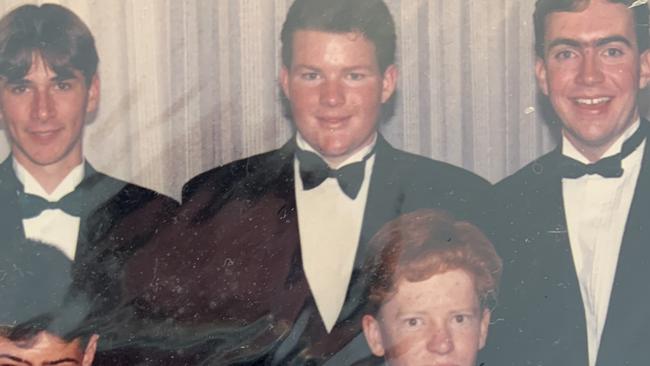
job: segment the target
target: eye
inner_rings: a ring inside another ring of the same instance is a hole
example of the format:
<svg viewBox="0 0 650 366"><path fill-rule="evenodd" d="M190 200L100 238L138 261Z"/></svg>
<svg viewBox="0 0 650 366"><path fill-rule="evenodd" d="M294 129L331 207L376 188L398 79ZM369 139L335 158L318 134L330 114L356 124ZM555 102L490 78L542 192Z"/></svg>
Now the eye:
<svg viewBox="0 0 650 366"><path fill-rule="evenodd" d="M604 54L608 57L619 57L623 55L623 51L617 48L610 47L610 48L605 49Z"/></svg>
<svg viewBox="0 0 650 366"><path fill-rule="evenodd" d="M562 50L556 53L555 52L554 58L561 61L563 60L567 60L572 58L576 55L570 50Z"/></svg>
<svg viewBox="0 0 650 366"><path fill-rule="evenodd" d="M466 322L467 318L467 316L462 314L457 314L459 315L455 315L453 319L455 323L461 324L462 323Z"/></svg>
<svg viewBox="0 0 650 366"><path fill-rule="evenodd" d="M28 89L26 85L12 85L14 86L10 86L10 92L13 94L19 95L25 93L27 90Z"/></svg>
<svg viewBox="0 0 650 366"><path fill-rule="evenodd" d="M307 80L316 80L319 78L319 74L316 72L305 72L300 75L302 79Z"/></svg>
<svg viewBox="0 0 650 366"><path fill-rule="evenodd" d="M353 72L348 74L348 77L350 80L357 81L363 80L366 76L365 74L356 72Z"/></svg>
<svg viewBox="0 0 650 366"><path fill-rule="evenodd" d="M404 320L407 327L412 328L418 327L422 325L423 323L422 319L418 318L408 318Z"/></svg>
<svg viewBox="0 0 650 366"><path fill-rule="evenodd" d="M69 90L73 87L72 86L70 82L62 81L58 81L55 86L56 88L56 89L64 91Z"/></svg>

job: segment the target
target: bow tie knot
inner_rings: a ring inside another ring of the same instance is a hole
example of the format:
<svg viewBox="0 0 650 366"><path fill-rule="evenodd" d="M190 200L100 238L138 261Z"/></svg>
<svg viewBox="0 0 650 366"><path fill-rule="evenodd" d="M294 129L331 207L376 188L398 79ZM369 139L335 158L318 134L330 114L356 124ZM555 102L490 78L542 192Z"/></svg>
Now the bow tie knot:
<svg viewBox="0 0 650 366"><path fill-rule="evenodd" d="M332 178L336 179L341 189L349 198L354 199L357 197L364 179L365 171L365 163L374 153L374 147L371 152L365 156L363 160L358 162L352 163L336 169L331 169L324 160L316 154L312 152L299 149L296 149L296 156L299 162L300 172L300 176L305 190L310 190L317 187L328 178Z"/></svg>

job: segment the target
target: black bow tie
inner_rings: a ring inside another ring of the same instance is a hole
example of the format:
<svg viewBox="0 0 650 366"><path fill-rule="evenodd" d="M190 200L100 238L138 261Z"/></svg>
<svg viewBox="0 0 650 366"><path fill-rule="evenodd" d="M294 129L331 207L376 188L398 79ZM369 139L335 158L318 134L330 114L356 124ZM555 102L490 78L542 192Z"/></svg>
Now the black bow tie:
<svg viewBox="0 0 650 366"><path fill-rule="evenodd" d="M374 147L361 161L346 165L337 169L331 169L323 159L313 152L296 149L296 156L299 162L300 172L300 176L305 190L310 190L320 185L326 178L336 178L341 189L346 195L352 199L356 198L363 182L365 170L365 162L376 152Z"/></svg>
<svg viewBox="0 0 650 366"><path fill-rule="evenodd" d="M76 189L57 201L53 202L48 201L41 197L29 193L25 193L21 190L18 191L18 203L21 210L23 219L28 219L38 216L43 211L49 209L59 209L72 216L80 217L82 209L82 202L79 189Z"/></svg>
<svg viewBox="0 0 650 366"><path fill-rule="evenodd" d="M616 178L621 177L623 173L622 162L627 156L637 149L646 136L646 123L642 121L637 131L624 142L621 151L617 154L604 158L592 164L585 164L569 157L563 156L559 166L560 173L563 178L575 179L587 175L597 174L607 178Z"/></svg>

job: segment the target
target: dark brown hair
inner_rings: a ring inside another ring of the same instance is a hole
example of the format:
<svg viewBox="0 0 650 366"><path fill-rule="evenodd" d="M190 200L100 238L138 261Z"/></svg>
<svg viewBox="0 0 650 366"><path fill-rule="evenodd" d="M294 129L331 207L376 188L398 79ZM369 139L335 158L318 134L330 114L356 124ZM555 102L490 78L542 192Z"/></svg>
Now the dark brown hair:
<svg viewBox="0 0 650 366"><path fill-rule="evenodd" d="M46 64L50 68L60 76L71 76L73 70L79 70L84 76L86 85L90 85L92 79L96 73L99 60L93 36L88 28L78 16L63 6L52 4L44 4L40 6L32 5L24 5L15 9L0 19L0 76L10 80L17 80L23 78L29 71L35 54L40 56Z"/></svg>
<svg viewBox="0 0 650 366"><path fill-rule="evenodd" d="M40 333L44 332L59 338L65 342L69 343L79 340L79 345L83 351L94 331L91 327L79 325L79 319L71 318L69 314L52 312L39 315L25 322L12 326L0 326L0 336L25 348L29 348L33 347L34 342Z"/></svg>
<svg viewBox="0 0 650 366"><path fill-rule="evenodd" d="M293 34L299 30L317 30L326 32L337 33L359 32L373 43L378 64L382 73L395 61L396 39L395 24L388 8L382 0L296 0L291 6L289 10L281 32L282 49L281 53L284 66L290 69L293 52Z"/></svg>
<svg viewBox="0 0 650 366"><path fill-rule="evenodd" d="M535 35L535 52L538 57L544 58L545 47L544 43L546 27L546 19L549 14L556 12L579 12L584 10L590 5L590 0L538 0L536 4L533 16ZM641 53L650 47L649 16L648 5L645 3L636 5L631 7L635 0L608 0L608 2L622 4L630 8L633 13L635 24L635 29L638 49Z"/></svg>

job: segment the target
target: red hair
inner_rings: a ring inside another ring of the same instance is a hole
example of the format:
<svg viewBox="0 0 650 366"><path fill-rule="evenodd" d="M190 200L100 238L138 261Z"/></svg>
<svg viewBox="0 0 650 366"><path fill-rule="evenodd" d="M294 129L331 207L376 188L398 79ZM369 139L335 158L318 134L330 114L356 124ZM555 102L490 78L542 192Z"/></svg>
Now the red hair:
<svg viewBox="0 0 650 366"><path fill-rule="evenodd" d="M498 289L502 268L502 264L492 244L477 227L467 221L457 221L449 214L441 210L423 209L400 216L384 225L370 242L370 251L376 255L369 257L365 265L365 273L369 275L369 304L371 312L376 313L381 305L390 299L397 291L396 285L402 280L417 282L427 280L433 275L456 269L462 269L472 276L481 307L492 309L496 304Z"/></svg>

